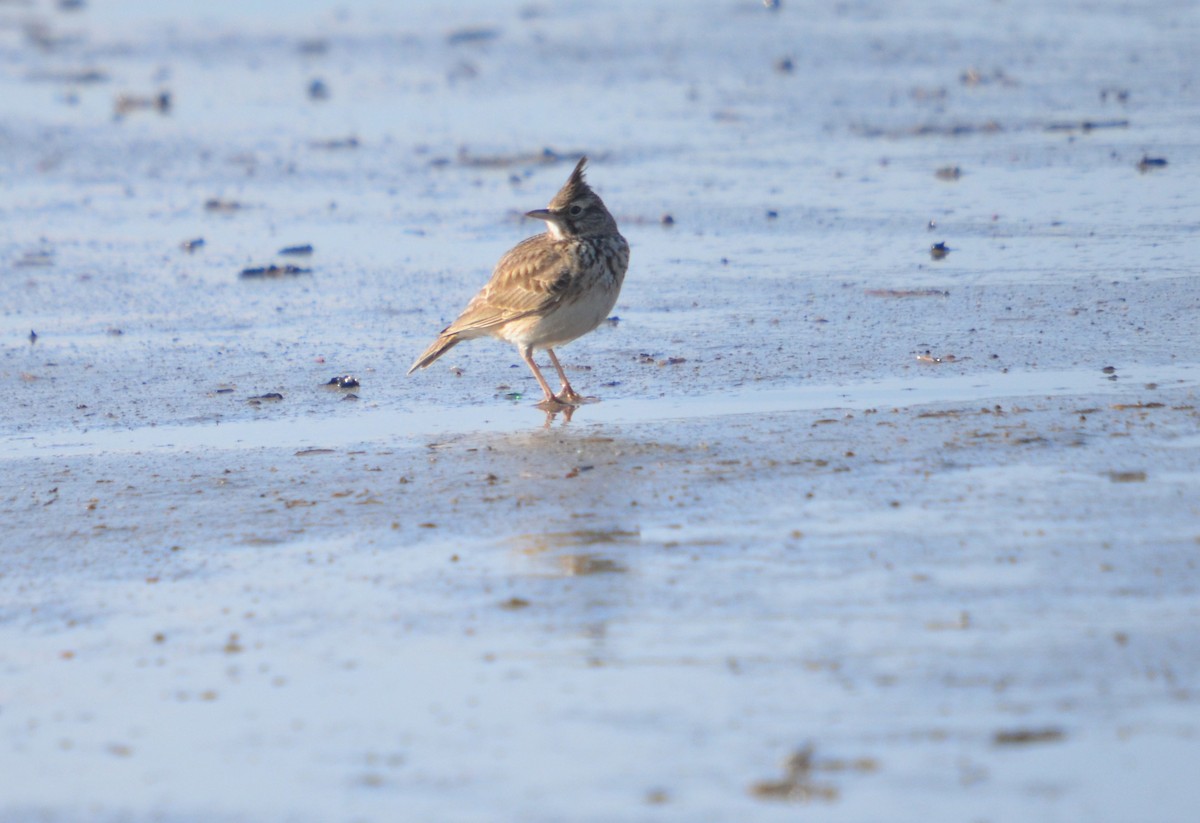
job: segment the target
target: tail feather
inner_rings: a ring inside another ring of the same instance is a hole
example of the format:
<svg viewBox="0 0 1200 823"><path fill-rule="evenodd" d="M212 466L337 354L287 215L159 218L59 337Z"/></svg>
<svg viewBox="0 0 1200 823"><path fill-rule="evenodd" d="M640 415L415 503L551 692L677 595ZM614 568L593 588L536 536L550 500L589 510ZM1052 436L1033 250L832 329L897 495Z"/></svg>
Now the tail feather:
<svg viewBox="0 0 1200 823"><path fill-rule="evenodd" d="M438 337L412 365L406 374L411 375L415 370L426 368L463 339L456 333L444 333Z"/></svg>

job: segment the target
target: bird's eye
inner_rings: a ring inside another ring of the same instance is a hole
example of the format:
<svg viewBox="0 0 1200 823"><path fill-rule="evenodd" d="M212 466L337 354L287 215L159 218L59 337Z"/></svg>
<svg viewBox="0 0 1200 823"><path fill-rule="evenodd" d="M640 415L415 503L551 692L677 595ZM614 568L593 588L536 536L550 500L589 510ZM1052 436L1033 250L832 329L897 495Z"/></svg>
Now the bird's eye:
<svg viewBox="0 0 1200 823"><path fill-rule="evenodd" d="M569 214L573 216L577 216L582 213L583 210L581 206L577 205L573 205L569 210Z"/></svg>

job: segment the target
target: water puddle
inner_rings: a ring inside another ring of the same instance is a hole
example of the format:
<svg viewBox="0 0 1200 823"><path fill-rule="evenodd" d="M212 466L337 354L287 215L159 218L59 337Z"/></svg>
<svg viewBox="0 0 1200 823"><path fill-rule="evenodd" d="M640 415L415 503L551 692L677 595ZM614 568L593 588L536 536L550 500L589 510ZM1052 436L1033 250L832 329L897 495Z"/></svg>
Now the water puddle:
<svg viewBox="0 0 1200 823"><path fill-rule="evenodd" d="M941 376L931 375L893 377L853 383L771 387L741 386L710 395L660 398L616 398L576 410L572 428L590 424L631 425L755 414L908 407L945 403L987 404L998 399L1082 395L1140 395L1150 383L1165 388L1200 383L1200 364L1124 366L1114 375L1091 369L1033 370ZM129 430L62 431L0 438L0 459L153 451L186 451L204 449L289 448L308 454L368 443L398 444L440 435L493 431L523 431L542 424L563 424L558 418L546 417L526 403L489 406L426 407L360 409L353 418L299 418L152 426Z"/></svg>

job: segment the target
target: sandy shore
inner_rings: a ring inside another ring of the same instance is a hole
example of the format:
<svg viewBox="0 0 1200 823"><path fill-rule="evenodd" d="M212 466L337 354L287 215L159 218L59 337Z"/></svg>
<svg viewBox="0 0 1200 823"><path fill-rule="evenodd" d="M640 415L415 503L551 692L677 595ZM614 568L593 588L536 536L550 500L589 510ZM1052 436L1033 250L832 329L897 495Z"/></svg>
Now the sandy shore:
<svg viewBox="0 0 1200 823"><path fill-rule="evenodd" d="M379 820L943 820L1189 820L1197 805L1200 537L1200 237L1195 199L1196 20L1184 4L1136 14L1120 4L807 7L741 2L537 6L470 2L406 12L268 2L237 11L143 5L0 4L0 300L0 377L8 388L0 420L0 821ZM403 371L514 243L537 230L519 213L546 204L580 152L634 250L629 279L612 321L561 352L576 388L601 397L566 419L532 409L537 387L512 350L479 340L412 378ZM239 275L271 264L307 270L272 278Z"/></svg>

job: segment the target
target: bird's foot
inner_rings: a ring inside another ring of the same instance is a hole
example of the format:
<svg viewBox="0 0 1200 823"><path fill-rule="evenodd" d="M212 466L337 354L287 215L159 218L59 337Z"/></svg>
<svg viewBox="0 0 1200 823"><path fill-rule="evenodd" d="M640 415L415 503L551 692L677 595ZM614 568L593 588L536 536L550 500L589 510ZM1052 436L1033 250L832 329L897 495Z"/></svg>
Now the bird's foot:
<svg viewBox="0 0 1200 823"><path fill-rule="evenodd" d="M535 405L535 408L550 413L555 413L574 410L576 404L561 400L556 396L550 396Z"/></svg>
<svg viewBox="0 0 1200 823"><path fill-rule="evenodd" d="M575 406L591 403L598 402L599 398L593 397L582 396L569 386L565 386L558 394L554 396L554 400L560 403Z"/></svg>

